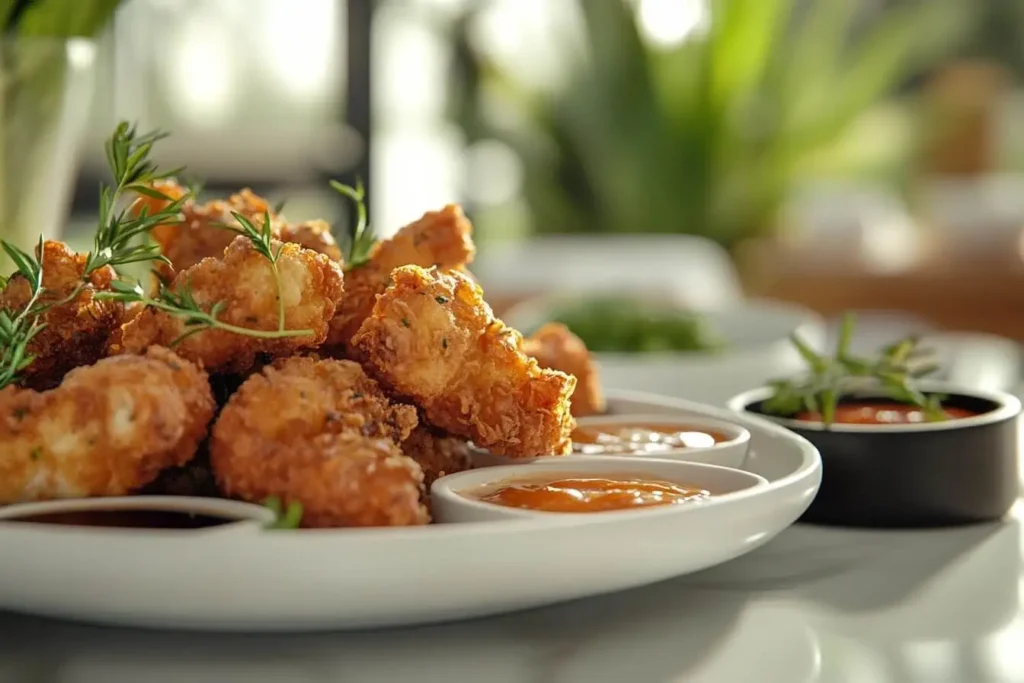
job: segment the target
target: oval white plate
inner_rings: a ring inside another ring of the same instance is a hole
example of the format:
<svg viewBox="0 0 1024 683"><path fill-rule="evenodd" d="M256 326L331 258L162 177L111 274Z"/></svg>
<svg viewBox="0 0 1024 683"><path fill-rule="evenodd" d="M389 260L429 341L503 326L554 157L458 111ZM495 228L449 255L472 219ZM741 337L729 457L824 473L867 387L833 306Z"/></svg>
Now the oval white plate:
<svg viewBox="0 0 1024 683"><path fill-rule="evenodd" d="M797 520L815 495L822 475L819 455L809 442L765 420L649 395L615 394L616 403L638 413L673 415L683 412L736 421L752 432L747 467L770 481L756 493L689 508L670 528L638 528L625 516L451 524L419 528L277 531L176 535L92 528L31 528L12 524L0 529L0 608L100 623L148 627L246 631L309 630L407 625L496 614L635 587L714 566L759 547Z"/></svg>

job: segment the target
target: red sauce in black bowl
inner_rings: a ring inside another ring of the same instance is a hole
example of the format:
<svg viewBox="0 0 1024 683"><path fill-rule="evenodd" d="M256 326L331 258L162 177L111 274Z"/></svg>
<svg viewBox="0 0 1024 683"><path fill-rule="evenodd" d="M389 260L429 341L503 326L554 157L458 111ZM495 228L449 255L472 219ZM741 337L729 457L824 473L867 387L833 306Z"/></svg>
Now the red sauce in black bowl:
<svg viewBox="0 0 1024 683"><path fill-rule="evenodd" d="M928 415L918 406L894 402L855 401L842 403L836 407L833 424L887 425L925 423L930 421ZM955 406L943 407L943 412L946 419L961 419L975 416L981 413ZM822 422L821 414L806 411L795 415L794 419L807 422Z"/></svg>

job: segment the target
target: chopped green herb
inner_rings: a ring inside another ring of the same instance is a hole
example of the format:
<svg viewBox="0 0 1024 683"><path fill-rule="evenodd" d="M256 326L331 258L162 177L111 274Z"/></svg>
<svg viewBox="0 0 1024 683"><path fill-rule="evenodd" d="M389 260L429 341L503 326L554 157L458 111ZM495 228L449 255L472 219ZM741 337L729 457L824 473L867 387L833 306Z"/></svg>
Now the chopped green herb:
<svg viewBox="0 0 1024 683"><path fill-rule="evenodd" d="M36 461L41 457L42 453L42 448L37 446L38 447L33 448L30 454L31 460Z"/></svg>
<svg viewBox="0 0 1024 683"><path fill-rule="evenodd" d="M718 351L726 346L725 341L704 315L672 307L640 302L630 297L597 297L572 306L566 306L555 311L552 320L563 324L584 342L590 352L627 353L662 353L696 351Z"/></svg>
<svg viewBox="0 0 1024 683"><path fill-rule="evenodd" d="M410 327L410 323L408 319L403 317L401 320L402 325L407 328Z"/></svg>
<svg viewBox="0 0 1024 683"><path fill-rule="evenodd" d="M443 296L435 296L435 301L440 304L444 304L448 302L447 298Z"/></svg>
<svg viewBox="0 0 1024 683"><path fill-rule="evenodd" d="M275 521L267 525L267 529L295 529L300 528L303 511L301 503L294 501L290 502L285 510L282 511L282 504L280 498L276 496L271 496L264 500L263 505L272 511L275 516Z"/></svg>

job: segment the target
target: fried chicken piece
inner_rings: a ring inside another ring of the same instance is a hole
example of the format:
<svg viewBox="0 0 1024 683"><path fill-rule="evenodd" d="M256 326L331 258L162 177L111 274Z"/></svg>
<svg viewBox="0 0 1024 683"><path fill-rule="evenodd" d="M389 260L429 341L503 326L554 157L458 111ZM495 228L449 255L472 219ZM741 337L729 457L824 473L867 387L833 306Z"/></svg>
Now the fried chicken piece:
<svg viewBox="0 0 1024 683"><path fill-rule="evenodd" d="M303 527L390 526L425 524L430 520L420 500L424 476L418 464L403 455L396 444L406 439L417 423L415 408L391 403L379 387L355 362L295 357L279 361L249 378L228 402L213 428L210 446L211 462L218 483L223 493L256 503L275 495L287 504L296 501L303 505Z"/></svg>
<svg viewBox="0 0 1024 683"><path fill-rule="evenodd" d="M345 275L346 296L333 320L326 345L336 354L345 355L348 351L348 345L364 320L370 315L377 298L389 285L391 270L404 265L435 266L443 270L459 270L472 261L476 251L471 239L472 226L458 205L448 205L439 211L426 213L418 220L404 227L390 239L379 242L373 250L367 263L347 271Z"/></svg>
<svg viewBox="0 0 1024 683"><path fill-rule="evenodd" d="M149 233L160 247L161 253L172 262L173 270L167 268L165 263L158 267L158 272L165 277L173 277L174 273L190 268L205 258L222 256L237 234L231 227L239 225L231 212L237 212L252 222L262 224L266 213L270 211L273 231L276 237L280 230L281 220L271 210L269 202L246 187L226 200L215 200L200 204L189 198L182 204L182 222L157 225ZM168 204L185 196L188 190L173 179L163 179L152 184L152 188L167 196L167 201L141 194L132 207L137 216L145 207L150 215L165 208Z"/></svg>
<svg viewBox="0 0 1024 683"><path fill-rule="evenodd" d="M424 484L427 491L435 480L444 476L472 469L470 446L465 440L448 435L442 431L420 424L401 445L402 452L420 465L424 474Z"/></svg>
<svg viewBox="0 0 1024 683"><path fill-rule="evenodd" d="M281 250L277 263L282 293L285 329L308 333L277 338L261 338L221 329L208 329L184 338L174 349L185 358L200 363L211 373L245 373L255 365L262 354L279 357L319 346L326 338L328 325L343 292L343 277L340 267L325 256L292 244L272 241L272 250ZM187 286L200 307L207 312L218 301L224 306L218 317L222 322L247 329L273 332L279 328L278 288L271 262L257 251L247 237L237 236L220 259L208 258L177 275L171 287L180 293ZM137 353L152 345L169 345L186 331L186 321L165 311L148 308L123 327L122 346L126 352Z"/></svg>
<svg viewBox="0 0 1024 683"><path fill-rule="evenodd" d="M571 449L569 435L575 425L568 400L576 385L575 377L543 368L521 351L522 335L495 319L479 288L459 272L442 273L436 268L426 270L414 265L393 270L393 283L380 298L352 342L374 376L389 389L419 405L427 422L502 456L525 457L564 454Z"/></svg>
<svg viewBox="0 0 1024 683"><path fill-rule="evenodd" d="M285 223L280 229L280 239L285 242L295 243L302 247L325 255L333 261L342 263L342 254L331 232L329 224L322 220L314 220L296 224Z"/></svg>
<svg viewBox="0 0 1024 683"><path fill-rule="evenodd" d="M561 371L577 378L576 388L571 397L571 411L574 417L605 413L606 407L598 371L583 341L561 323L547 323L524 341L523 351L529 356L535 358L542 367Z"/></svg>
<svg viewBox="0 0 1024 683"><path fill-rule="evenodd" d="M71 370L58 388L43 392L8 386L0 394L0 504L66 498L126 495L146 486L165 468L183 465L193 457L213 415L214 404L205 372L166 349L153 347L143 356L124 355L100 360L96 364Z"/></svg>
<svg viewBox="0 0 1024 683"><path fill-rule="evenodd" d="M46 326L29 342L28 351L35 359L23 372L22 386L42 391L58 386L66 373L76 367L91 364L105 356L108 338L120 323L124 305L108 300L99 300L94 296L98 291L107 290L116 273L107 265L90 274L87 282L83 281L87 256L76 253L60 241L45 241L41 254L35 254L42 266L44 291L38 302L54 304L42 313L41 320ZM31 298L31 285L24 276L17 272L0 292L0 307L14 315L23 310ZM80 287L81 291L76 296L75 291Z"/></svg>

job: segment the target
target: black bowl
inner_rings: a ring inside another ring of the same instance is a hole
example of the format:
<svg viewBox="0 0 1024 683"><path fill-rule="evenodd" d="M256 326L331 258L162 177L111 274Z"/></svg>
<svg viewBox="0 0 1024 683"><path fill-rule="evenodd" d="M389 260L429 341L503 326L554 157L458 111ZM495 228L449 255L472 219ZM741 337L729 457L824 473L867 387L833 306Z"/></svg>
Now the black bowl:
<svg viewBox="0 0 1024 683"><path fill-rule="evenodd" d="M881 528L910 528L937 527L991 521L1004 517L1020 494L1018 451L1020 400L1002 392L967 389L935 382L922 383L922 391L944 395L943 406L961 408L978 414L969 417L929 423L889 425L833 425L827 428L823 424L768 415L761 411L762 402L772 393L770 388L757 389L735 397L728 403L731 409L769 418L811 441L819 449L823 464L823 477L819 492L800 522L830 525ZM887 401L883 396L867 393L851 398L850 402Z"/></svg>

